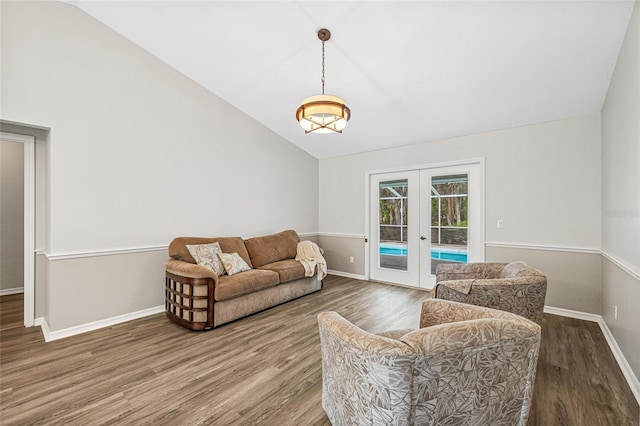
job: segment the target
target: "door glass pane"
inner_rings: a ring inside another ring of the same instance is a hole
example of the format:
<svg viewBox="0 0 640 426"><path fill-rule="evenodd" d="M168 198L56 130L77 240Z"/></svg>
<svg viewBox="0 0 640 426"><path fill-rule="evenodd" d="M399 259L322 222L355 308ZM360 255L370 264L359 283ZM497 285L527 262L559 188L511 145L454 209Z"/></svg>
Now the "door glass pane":
<svg viewBox="0 0 640 426"><path fill-rule="evenodd" d="M379 248L378 246L379 267L406 271L408 250L407 246L408 204L408 179L380 182L379 187Z"/></svg>
<svg viewBox="0 0 640 426"><path fill-rule="evenodd" d="M462 174L460 175L432 176L431 181L431 237L430 241L431 273L435 274L436 266L441 263L467 263L468 255L468 230L467 226L468 206L468 175Z"/></svg>

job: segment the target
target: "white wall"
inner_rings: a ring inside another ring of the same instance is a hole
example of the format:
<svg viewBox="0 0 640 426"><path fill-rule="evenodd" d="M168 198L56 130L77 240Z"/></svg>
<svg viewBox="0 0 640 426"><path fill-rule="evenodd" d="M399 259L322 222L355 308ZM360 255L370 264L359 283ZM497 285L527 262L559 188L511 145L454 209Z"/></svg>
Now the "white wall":
<svg viewBox="0 0 640 426"><path fill-rule="evenodd" d="M16 290L23 287L24 277L24 148L22 143L2 140L0 144L0 276L0 290Z"/></svg>
<svg viewBox="0 0 640 426"><path fill-rule="evenodd" d="M363 259L367 248L363 238L369 233L365 228L365 175L368 171L485 157L486 260L503 261L517 259L527 261L545 272L548 278L547 301L555 307L600 314L601 304L600 267L598 257L600 242L600 115L587 116L424 143L360 154L320 160L320 243L327 248L328 268L356 276L366 275ZM567 273L567 269L577 267L590 273L586 275ZM504 229L496 229L497 219L504 220ZM347 263L349 256L355 256L354 264Z"/></svg>
<svg viewBox="0 0 640 426"><path fill-rule="evenodd" d="M51 232L50 253L64 253L165 244L177 234L254 235L286 228L295 228L302 232L315 231L317 226L317 161L313 158L74 7L56 2L2 2L2 116L6 120L40 124L51 128Z"/></svg>
<svg viewBox="0 0 640 426"><path fill-rule="evenodd" d="M640 299L640 2L636 1L634 9L617 62L602 113L602 250L605 255L602 260L603 317L634 372L637 396L640 400L640 384L637 379L640 375L640 311L637 306ZM615 318L615 306L619 317Z"/></svg>
<svg viewBox="0 0 640 426"><path fill-rule="evenodd" d="M640 271L640 89L640 8L637 1L634 10L609 89L602 114L602 248L606 251Z"/></svg>
<svg viewBox="0 0 640 426"><path fill-rule="evenodd" d="M365 171L485 157L486 179L486 242L598 249L600 245L600 123L598 115L583 117L418 144L360 154L320 160L320 232L331 233L365 234ZM504 219L504 228L498 230L495 226L497 219Z"/></svg>
<svg viewBox="0 0 640 426"><path fill-rule="evenodd" d="M80 257L101 266L108 263L92 259L90 254L122 249L147 249L167 245L173 237L181 235L231 235L252 236L292 228L302 233L318 230L318 161L73 6L57 2L2 2L1 41L2 66L0 119L51 128L48 150L48 236L45 250L48 256L47 287L47 318L53 330L149 307L152 303L162 304L163 281L157 282L155 270L145 282L134 282L125 269L117 271L94 269L94 273L113 274L115 293L132 284L156 295L152 300L123 302L106 313L103 309L82 309L85 314L74 316L69 303L101 304L98 291L91 291L91 277L75 284L80 294L69 292L78 278L67 273L68 268L54 264Z"/></svg>

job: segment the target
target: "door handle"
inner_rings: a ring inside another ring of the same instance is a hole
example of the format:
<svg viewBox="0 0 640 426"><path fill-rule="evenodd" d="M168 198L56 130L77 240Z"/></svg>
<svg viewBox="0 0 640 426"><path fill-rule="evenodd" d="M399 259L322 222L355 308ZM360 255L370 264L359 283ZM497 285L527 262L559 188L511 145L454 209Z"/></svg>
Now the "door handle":
<svg viewBox="0 0 640 426"><path fill-rule="evenodd" d="M420 236L420 240L426 240L427 238L423 236Z"/></svg>

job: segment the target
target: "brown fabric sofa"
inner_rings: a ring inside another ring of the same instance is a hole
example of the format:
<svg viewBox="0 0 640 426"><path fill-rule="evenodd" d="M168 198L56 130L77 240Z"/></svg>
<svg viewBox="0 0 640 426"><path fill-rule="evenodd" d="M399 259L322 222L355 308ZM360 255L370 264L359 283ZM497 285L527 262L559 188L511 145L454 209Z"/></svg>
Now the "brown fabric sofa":
<svg viewBox="0 0 640 426"><path fill-rule="evenodd" d="M193 330L207 330L319 290L322 286L322 281L317 279L317 273L312 277L305 277L305 270L301 263L295 260L299 235L293 230L288 230L276 234L252 238L245 240L239 237L202 238L194 237L178 237L171 242L168 249L171 259L166 263L165 297L166 316L173 321ZM216 272L196 264L186 245L205 244L218 242L223 253L237 253L252 269L232 275L217 276Z"/></svg>
<svg viewBox="0 0 640 426"><path fill-rule="evenodd" d="M547 278L542 272L524 262L493 262L462 264L442 264L437 266L436 273L436 285L432 291L432 297L503 310L520 315L541 325L546 294L547 284Z"/></svg>

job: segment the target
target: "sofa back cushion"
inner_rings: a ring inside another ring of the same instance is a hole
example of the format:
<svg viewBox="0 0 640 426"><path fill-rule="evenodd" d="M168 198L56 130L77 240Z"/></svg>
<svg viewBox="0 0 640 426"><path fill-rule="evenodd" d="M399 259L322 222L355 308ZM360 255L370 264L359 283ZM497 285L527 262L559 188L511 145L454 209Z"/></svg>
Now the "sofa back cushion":
<svg viewBox="0 0 640 426"><path fill-rule="evenodd" d="M264 265L282 260L295 258L297 251L297 244L299 241L299 237L295 230L288 230L276 234L252 238L245 240L245 245L254 268L258 268Z"/></svg>
<svg viewBox="0 0 640 426"><path fill-rule="evenodd" d="M177 237L170 243L168 251L171 258L185 261L191 263L196 263L186 246L189 245L206 244L218 242L223 253L238 253L247 264L252 267L251 259L243 241L241 237L222 237L214 238L192 237Z"/></svg>

